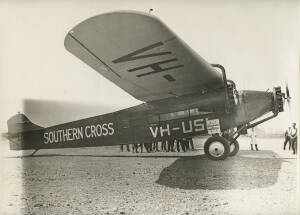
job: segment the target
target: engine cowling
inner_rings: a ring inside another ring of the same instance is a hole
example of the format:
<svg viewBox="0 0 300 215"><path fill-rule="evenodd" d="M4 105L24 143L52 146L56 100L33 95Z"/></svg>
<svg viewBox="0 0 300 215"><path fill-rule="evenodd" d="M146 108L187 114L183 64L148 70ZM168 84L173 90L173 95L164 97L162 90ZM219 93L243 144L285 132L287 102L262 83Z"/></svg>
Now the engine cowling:
<svg viewBox="0 0 300 215"><path fill-rule="evenodd" d="M276 113L285 111L284 110L284 102L285 94L281 92L281 87L274 87L273 91L274 97L274 108L273 112Z"/></svg>

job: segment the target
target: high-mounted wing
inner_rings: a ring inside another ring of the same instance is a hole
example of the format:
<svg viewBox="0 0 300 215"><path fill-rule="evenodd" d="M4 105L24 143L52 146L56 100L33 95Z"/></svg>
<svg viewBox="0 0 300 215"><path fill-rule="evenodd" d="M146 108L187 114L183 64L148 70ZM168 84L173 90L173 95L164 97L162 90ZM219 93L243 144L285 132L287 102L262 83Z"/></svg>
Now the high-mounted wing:
<svg viewBox="0 0 300 215"><path fill-rule="evenodd" d="M164 24L158 19L152 15L138 12L123 12L114 12L100 15L87 19L73 28L67 35L65 39L65 45L66 49L93 68L98 72L136 98L143 101L150 101L177 96L200 92L203 90L214 90L224 87L222 74L216 70L183 42Z"/></svg>

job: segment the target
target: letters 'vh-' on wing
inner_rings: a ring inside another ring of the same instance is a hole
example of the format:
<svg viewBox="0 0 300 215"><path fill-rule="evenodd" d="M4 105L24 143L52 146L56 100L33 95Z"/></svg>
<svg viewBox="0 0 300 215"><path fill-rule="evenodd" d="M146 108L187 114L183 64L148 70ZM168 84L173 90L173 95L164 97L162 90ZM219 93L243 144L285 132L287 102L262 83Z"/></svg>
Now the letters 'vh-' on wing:
<svg viewBox="0 0 300 215"><path fill-rule="evenodd" d="M85 20L69 31L65 39L65 48L105 77L139 100L147 102L176 96L180 96L210 90L214 90L224 87L222 73L216 70L189 47L164 24L157 18L149 14L134 12L114 12L96 16Z"/></svg>

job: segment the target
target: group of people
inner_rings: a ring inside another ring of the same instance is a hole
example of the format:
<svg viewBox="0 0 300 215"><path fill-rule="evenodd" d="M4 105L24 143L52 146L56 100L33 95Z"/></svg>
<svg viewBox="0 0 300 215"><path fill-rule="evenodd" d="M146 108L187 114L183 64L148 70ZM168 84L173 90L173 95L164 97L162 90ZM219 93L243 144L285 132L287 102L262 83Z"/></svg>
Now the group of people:
<svg viewBox="0 0 300 215"><path fill-rule="evenodd" d="M134 153L143 153L143 149L145 148L146 152L150 153L151 152L157 152L161 151L168 152L175 152L175 148L177 152L183 151L184 153L188 150L192 150L193 151L195 150L193 140L191 137L187 137L189 138L173 139L169 140L165 140L158 142L159 141L144 143L137 143L125 145L120 145L120 149L123 153L124 149L125 151L124 146L128 152L131 151Z"/></svg>
<svg viewBox="0 0 300 215"><path fill-rule="evenodd" d="M288 142L289 144L289 148L287 149L291 150L291 149L293 150L293 154L297 154L297 132L296 123L293 123L291 128L290 126L286 131L285 134L285 139L283 147L284 151L286 148Z"/></svg>

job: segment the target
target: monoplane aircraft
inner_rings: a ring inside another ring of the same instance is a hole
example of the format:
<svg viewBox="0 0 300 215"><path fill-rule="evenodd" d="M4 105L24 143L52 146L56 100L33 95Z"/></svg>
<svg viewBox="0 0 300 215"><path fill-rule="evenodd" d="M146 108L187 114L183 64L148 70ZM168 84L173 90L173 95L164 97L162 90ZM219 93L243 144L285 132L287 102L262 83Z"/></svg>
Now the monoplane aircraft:
<svg viewBox="0 0 300 215"><path fill-rule="evenodd" d="M273 92L255 91L237 91L235 82L227 79L225 70L222 65L208 63L194 51L154 15L139 12L127 11L120 11L103 14L87 19L76 26L67 33L64 44L67 50L112 82L143 103L133 107L110 113L45 128L34 124L24 114L17 114L8 120L8 136L11 150L42 149L88 147L141 143L147 143L159 141L169 141L202 135L210 135L204 145L205 154L211 159L218 160L235 155L239 149L237 138L246 130L275 117L283 110L284 98L289 99L289 93L282 93L280 87L274 87ZM272 112L271 116L265 115Z"/></svg>

